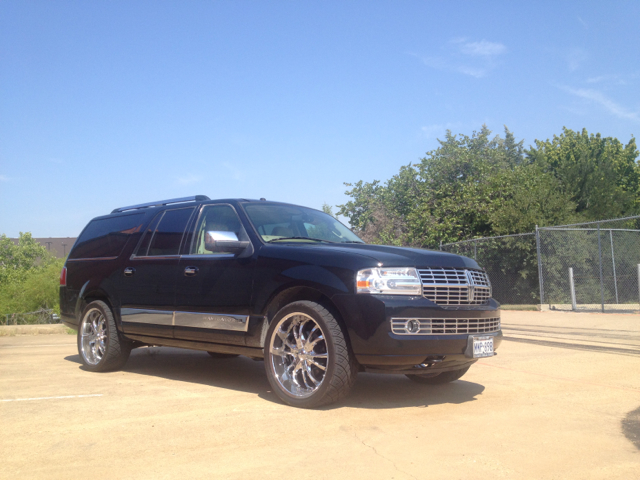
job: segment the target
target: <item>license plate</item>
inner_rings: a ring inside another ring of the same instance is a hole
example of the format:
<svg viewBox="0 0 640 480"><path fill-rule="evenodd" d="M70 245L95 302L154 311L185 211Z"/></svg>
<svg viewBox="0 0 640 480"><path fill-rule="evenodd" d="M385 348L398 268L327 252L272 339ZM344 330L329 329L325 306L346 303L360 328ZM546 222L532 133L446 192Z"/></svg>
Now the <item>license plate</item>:
<svg viewBox="0 0 640 480"><path fill-rule="evenodd" d="M475 358L490 357L494 355L493 344L493 337L473 337L473 357Z"/></svg>

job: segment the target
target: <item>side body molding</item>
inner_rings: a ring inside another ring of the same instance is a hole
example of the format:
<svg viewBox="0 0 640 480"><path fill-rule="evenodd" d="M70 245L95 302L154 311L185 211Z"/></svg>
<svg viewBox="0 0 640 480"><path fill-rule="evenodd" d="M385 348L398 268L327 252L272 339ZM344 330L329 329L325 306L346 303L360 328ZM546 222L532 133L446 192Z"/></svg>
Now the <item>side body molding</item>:
<svg viewBox="0 0 640 480"><path fill-rule="evenodd" d="M249 316L211 313L198 313L148 309L126 308L121 308L121 317L124 322L154 325L186 327L219 330L226 330L247 332L249 323Z"/></svg>
<svg viewBox="0 0 640 480"><path fill-rule="evenodd" d="M208 313L178 312L174 312L174 326L221 330L241 331L246 333L249 323L249 315L239 315Z"/></svg>

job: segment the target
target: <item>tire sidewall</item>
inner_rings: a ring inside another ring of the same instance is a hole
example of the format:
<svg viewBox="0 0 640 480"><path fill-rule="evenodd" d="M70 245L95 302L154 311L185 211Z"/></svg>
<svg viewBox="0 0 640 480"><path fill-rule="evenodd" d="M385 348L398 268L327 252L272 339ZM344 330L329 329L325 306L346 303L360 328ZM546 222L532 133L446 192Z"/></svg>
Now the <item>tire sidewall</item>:
<svg viewBox="0 0 640 480"><path fill-rule="evenodd" d="M311 305L319 305L306 301L292 302L278 311L271 322L267 331L265 347L265 367L270 384L277 396L287 404L298 407L309 408L322 404L324 398L327 391L330 387L330 381L335 373L336 363L336 349L333 336L328 325L324 319ZM272 357L270 351L272 338L276 328L282 318L293 313L299 313L297 312L310 316L321 328L326 345L328 356L327 369L321 385L311 396L304 398L299 398L292 395L281 386L277 378L273 366Z"/></svg>

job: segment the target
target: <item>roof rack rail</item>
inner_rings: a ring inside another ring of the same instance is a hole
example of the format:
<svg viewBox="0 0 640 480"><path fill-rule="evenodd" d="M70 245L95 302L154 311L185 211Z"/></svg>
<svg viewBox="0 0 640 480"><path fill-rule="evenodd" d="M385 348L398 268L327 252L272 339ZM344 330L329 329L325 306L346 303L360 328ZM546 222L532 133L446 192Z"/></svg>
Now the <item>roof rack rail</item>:
<svg viewBox="0 0 640 480"><path fill-rule="evenodd" d="M125 211L129 210L133 210L167 205L170 204L198 201L207 201L211 199L207 196L203 195L195 195L197 196L186 197L159 201L136 205L123 207L114 209L111 213L116 213Z"/></svg>

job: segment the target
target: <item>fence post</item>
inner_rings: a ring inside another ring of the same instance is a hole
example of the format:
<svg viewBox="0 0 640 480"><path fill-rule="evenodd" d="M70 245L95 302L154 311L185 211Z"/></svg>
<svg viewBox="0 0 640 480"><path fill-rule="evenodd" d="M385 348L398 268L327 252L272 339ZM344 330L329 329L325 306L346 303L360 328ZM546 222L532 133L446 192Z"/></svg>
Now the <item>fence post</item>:
<svg viewBox="0 0 640 480"><path fill-rule="evenodd" d="M478 261L477 260L477 241L474 241L474 260Z"/></svg>
<svg viewBox="0 0 640 480"><path fill-rule="evenodd" d="M619 304L618 292L617 285L616 264L615 265L614 247L613 242L612 229L610 229L610 240L611 246L612 264L613 270L614 286L615 292L616 304Z"/></svg>
<svg viewBox="0 0 640 480"><path fill-rule="evenodd" d="M572 305L572 310L576 312L577 308L575 290L573 271L573 267L569 267L569 273L570 289Z"/></svg>
<svg viewBox="0 0 640 480"><path fill-rule="evenodd" d="M540 297L540 301L541 305L545 303L544 300L544 290L542 270L541 256L540 241L538 225L536 225L535 233L536 243L537 254L538 268L539 277Z"/></svg>
<svg viewBox="0 0 640 480"><path fill-rule="evenodd" d="M442 240L440 240L439 246L439 250L442 251Z"/></svg>
<svg viewBox="0 0 640 480"><path fill-rule="evenodd" d="M602 253L600 223L598 223L597 234L598 232L598 238L599 260L599 273L600 279L601 301L601 309L604 314L604 299L603 278L603 274Z"/></svg>

